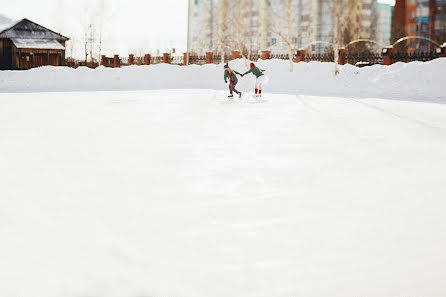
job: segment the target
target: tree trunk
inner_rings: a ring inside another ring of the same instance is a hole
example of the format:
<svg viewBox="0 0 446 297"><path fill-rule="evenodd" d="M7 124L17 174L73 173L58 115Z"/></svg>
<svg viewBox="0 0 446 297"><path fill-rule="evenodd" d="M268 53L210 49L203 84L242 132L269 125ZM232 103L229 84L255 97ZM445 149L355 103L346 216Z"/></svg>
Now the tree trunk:
<svg viewBox="0 0 446 297"><path fill-rule="evenodd" d="M289 49L289 56L290 68L290 72L293 72L294 68L293 53L293 51L291 47Z"/></svg>
<svg viewBox="0 0 446 297"><path fill-rule="evenodd" d="M333 40L334 46L333 44L334 52L334 63L335 67L334 71L335 75L339 75L338 55L339 57L339 7L338 0L334 0L334 15L335 21L334 19L333 36Z"/></svg>

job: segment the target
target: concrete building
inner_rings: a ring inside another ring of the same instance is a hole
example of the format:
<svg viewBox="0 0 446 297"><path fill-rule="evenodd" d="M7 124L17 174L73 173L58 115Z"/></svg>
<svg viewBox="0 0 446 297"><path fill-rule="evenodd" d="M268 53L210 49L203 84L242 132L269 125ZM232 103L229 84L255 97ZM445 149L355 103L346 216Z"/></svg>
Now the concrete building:
<svg viewBox="0 0 446 297"><path fill-rule="evenodd" d="M321 53L333 42L333 29L334 23L333 0L239 0L235 2L227 0L190 0L191 47L192 51L202 55L205 51L221 52L223 47L226 53L244 48L248 52L256 53L262 50L269 50L273 53L286 53L290 43L295 48L305 48L309 51ZM378 16L377 12L378 8L377 0L339 0L340 21L339 25L341 46L351 41L360 38L376 40Z"/></svg>
<svg viewBox="0 0 446 297"><path fill-rule="evenodd" d="M376 41L380 44L386 46L391 44L392 23L394 7L392 5L379 3L377 12L378 16L377 26Z"/></svg>
<svg viewBox="0 0 446 297"><path fill-rule="evenodd" d="M432 51L435 47L434 43L426 41L430 39L440 44L446 41L446 0L396 0L393 27L393 39L396 40L399 38L406 36L416 36L421 38L425 38L425 40L417 39L411 39L406 43L408 52L423 51Z"/></svg>
<svg viewBox="0 0 446 297"><path fill-rule="evenodd" d="M268 1L264 0L241 0L234 2L227 0L191 0L190 6L189 19L191 28L190 31L190 40L192 53L203 54L206 52L220 52L223 50L227 54L234 50L256 52L266 47L266 35L267 25L262 23L268 17L263 13Z"/></svg>
<svg viewBox="0 0 446 297"><path fill-rule="evenodd" d="M446 41L446 0L437 0L436 2L436 6L433 11L434 15L433 26L433 34L431 31L431 33L435 40L442 44Z"/></svg>

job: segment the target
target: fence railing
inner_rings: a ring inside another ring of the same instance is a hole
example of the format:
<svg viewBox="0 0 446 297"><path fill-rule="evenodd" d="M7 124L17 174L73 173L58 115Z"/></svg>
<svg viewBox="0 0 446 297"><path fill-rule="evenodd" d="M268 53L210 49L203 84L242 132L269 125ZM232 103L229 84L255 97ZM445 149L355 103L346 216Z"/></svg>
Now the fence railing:
<svg viewBox="0 0 446 297"><path fill-rule="evenodd" d="M359 66L363 66L379 64L383 64L383 56L382 54L372 53L359 53L354 54L346 54L345 57L345 62L348 64Z"/></svg>
<svg viewBox="0 0 446 297"><path fill-rule="evenodd" d="M313 53L311 54L306 54L304 57L304 61L307 62L315 61L326 62L333 62L334 60L334 54L317 54Z"/></svg>
<svg viewBox="0 0 446 297"><path fill-rule="evenodd" d="M393 53L393 58L394 62L406 62L417 61L421 61L425 62L428 61L441 57L442 55L436 51L432 51L434 52L423 52L405 53L401 53L399 52Z"/></svg>
<svg viewBox="0 0 446 297"><path fill-rule="evenodd" d="M360 67L378 64L386 65L390 65L397 62L428 61L442 57L446 57L446 46L443 46L432 52L422 52L406 53L394 52L392 47L383 49L381 53L366 52L360 53L350 53L344 49L339 49L338 62L340 65L347 64L355 65ZM166 53L161 56L155 56L147 55L139 57L132 55L120 58L118 55L111 57L102 56L100 62L86 63L83 61L76 61L72 59L67 59L67 66L73 67L86 66L93 68L101 65L107 67L120 67L130 65L145 65L165 63L177 65L186 65L186 54L179 56L173 56ZM291 59L296 62L309 62L313 61L328 62L334 62L334 53L308 53L303 50L298 50ZM189 64L201 65L208 64L220 64L222 61L222 56L209 52L205 56L197 55L189 55ZM290 58L288 54L272 54L268 51L263 51L262 54L251 54L249 57L251 61L275 59L286 60ZM223 61L227 62L241 57L240 52L232 52L232 55L224 55Z"/></svg>

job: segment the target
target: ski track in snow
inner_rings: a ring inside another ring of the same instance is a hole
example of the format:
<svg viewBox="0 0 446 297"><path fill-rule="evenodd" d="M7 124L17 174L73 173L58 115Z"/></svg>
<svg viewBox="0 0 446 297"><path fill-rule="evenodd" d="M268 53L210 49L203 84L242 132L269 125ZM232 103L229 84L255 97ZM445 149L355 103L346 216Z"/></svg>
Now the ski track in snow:
<svg viewBox="0 0 446 297"><path fill-rule="evenodd" d="M186 297L335 296L438 296L445 292L446 258L446 210L444 173L446 169L446 104L365 98L267 94L261 101L250 98L228 100L226 91L206 90L158 90L150 91L39 93L0 94L0 297L69 297L90 296L105 297L182 296Z"/></svg>

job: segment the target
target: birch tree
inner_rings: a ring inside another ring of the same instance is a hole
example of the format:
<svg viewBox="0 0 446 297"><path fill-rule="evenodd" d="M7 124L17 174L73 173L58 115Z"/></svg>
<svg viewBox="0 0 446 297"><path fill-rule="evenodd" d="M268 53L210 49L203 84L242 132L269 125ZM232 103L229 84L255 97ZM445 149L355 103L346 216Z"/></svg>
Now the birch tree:
<svg viewBox="0 0 446 297"><path fill-rule="evenodd" d="M334 66L335 64L334 74L337 75L339 74L339 67L338 63L339 53L339 23L340 19L339 8L339 0L334 0L333 3L333 14L334 18L333 35L333 39L334 59Z"/></svg>
<svg viewBox="0 0 446 297"><path fill-rule="evenodd" d="M218 6L219 16L218 14L217 23L218 21L217 28L218 28L217 45L219 52L221 56L221 63L224 63L226 50L228 48L227 39L227 20L228 4L228 0L221 0Z"/></svg>
<svg viewBox="0 0 446 297"><path fill-rule="evenodd" d="M247 64L246 58L250 54L247 45L249 45L250 35L250 19L251 17L249 7L249 0L239 0L233 4L232 8L230 12L228 20L230 36L230 42L232 49L235 49L239 51L243 59L245 59L245 64Z"/></svg>
<svg viewBox="0 0 446 297"><path fill-rule="evenodd" d="M299 9L297 1L293 0L280 0L280 6L273 10L274 14L274 20L272 26L272 32L280 37L281 43L285 44L289 58L289 68L292 73L294 66L294 54L297 50L299 37L298 27Z"/></svg>

